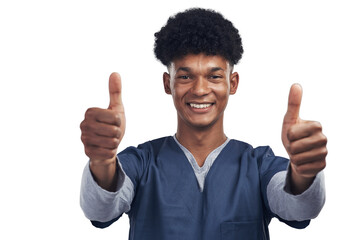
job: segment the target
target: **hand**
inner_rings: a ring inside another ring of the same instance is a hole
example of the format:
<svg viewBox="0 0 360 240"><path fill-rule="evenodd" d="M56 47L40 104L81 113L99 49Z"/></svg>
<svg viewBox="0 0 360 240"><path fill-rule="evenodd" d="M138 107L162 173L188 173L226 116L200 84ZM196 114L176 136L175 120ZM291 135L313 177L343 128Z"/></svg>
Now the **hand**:
<svg viewBox="0 0 360 240"><path fill-rule="evenodd" d="M119 73L111 73L109 80L110 103L108 109L90 108L85 112L85 117L80 126L82 132L81 139L84 145L86 154L90 159L91 164L99 165L106 165L115 162L118 146L122 139L124 134L126 121L125 120L124 108L121 97L121 79Z"/></svg>
<svg viewBox="0 0 360 240"><path fill-rule="evenodd" d="M298 84L293 84L290 90L288 102L288 108L283 121L282 132L282 142L290 158L291 169L292 189L298 194L306 190L311 184L314 178L319 172L325 168L327 151L326 145L328 140L322 132L322 127L320 122L300 120L299 113L302 95L302 87Z"/></svg>

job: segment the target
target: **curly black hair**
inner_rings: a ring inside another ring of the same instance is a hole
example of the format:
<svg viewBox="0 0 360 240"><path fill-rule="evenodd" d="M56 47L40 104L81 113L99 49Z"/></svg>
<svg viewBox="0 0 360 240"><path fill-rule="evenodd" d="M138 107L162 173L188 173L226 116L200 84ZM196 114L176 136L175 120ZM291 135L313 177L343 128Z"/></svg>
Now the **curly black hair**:
<svg viewBox="0 0 360 240"><path fill-rule="evenodd" d="M229 20L225 19L221 14L213 10L198 8L191 8L175 15L169 18L166 25L162 27L160 31L155 33L155 38L154 51L156 58L160 60L163 64L167 66L176 58L191 53L195 54L204 53L208 55L219 55L228 60L231 65L235 65L241 58L243 53L242 41L238 31Z"/></svg>

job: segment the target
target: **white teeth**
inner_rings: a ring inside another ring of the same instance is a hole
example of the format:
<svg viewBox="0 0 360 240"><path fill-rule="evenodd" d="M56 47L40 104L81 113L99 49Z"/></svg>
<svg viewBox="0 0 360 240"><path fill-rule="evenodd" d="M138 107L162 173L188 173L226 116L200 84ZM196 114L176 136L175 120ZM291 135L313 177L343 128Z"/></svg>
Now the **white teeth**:
<svg viewBox="0 0 360 240"><path fill-rule="evenodd" d="M193 108L199 108L197 109L207 108L211 106L211 104L200 104L190 103L190 106Z"/></svg>

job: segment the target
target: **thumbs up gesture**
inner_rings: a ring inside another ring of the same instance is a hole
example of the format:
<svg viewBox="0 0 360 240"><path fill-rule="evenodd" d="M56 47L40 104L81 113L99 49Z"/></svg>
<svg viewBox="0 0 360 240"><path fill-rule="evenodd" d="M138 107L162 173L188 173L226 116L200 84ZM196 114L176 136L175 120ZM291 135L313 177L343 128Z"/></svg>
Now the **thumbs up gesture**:
<svg viewBox="0 0 360 240"><path fill-rule="evenodd" d="M291 184L291 188L294 194L299 194L306 190L311 184L314 178L326 165L327 147L326 149L327 139L322 132L322 127L319 122L302 120L299 116L300 107L302 96L302 87L298 84L293 84L290 90L288 102L288 108L283 120L282 133L282 142L290 158Z"/></svg>
<svg viewBox="0 0 360 240"><path fill-rule="evenodd" d="M121 97L121 79L119 73L111 73L109 80L109 87L110 101L108 109L94 108L90 108L85 112L85 117L80 126L82 132L81 139L84 145L86 155L90 158L90 164L97 165L101 165L105 166L110 164L114 165L118 146L123 137L125 130L125 117L124 108Z"/></svg>

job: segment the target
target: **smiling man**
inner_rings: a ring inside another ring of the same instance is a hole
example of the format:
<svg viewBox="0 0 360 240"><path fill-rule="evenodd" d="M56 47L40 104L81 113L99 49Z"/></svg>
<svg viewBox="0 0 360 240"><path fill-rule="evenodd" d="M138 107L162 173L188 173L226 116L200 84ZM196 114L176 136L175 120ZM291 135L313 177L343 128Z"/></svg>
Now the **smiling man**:
<svg viewBox="0 0 360 240"><path fill-rule="evenodd" d="M173 60L170 65L169 69L169 73L164 73L163 77L165 92L173 96L174 104L177 111L178 119L178 129L176 135L177 140L187 149L191 152L200 167L202 167L206 158L212 150L224 143L227 139L224 133L223 124L224 111L228 102L229 94L234 94L237 88L239 79L238 73L231 73L232 68L224 57L216 55L208 55L202 53L198 54L188 54Z"/></svg>
<svg viewBox="0 0 360 240"><path fill-rule="evenodd" d="M223 127L224 113L230 95L235 94L238 86L239 74L232 69L242 56L243 51L241 39L236 28L220 14L211 10L199 9L189 9L170 18L165 26L155 34L155 55L169 70L163 74L164 91L172 96L177 113L177 130L175 135L154 140L141 144L137 147L130 147L117 154L117 148L125 132L125 115L121 97L121 77L116 73L111 74L109 81L110 103L108 109L89 108L81 125L82 137L86 153L90 160L84 171L81 189L81 207L94 226L102 228L109 226L124 213L128 214L130 221L129 239L182 239L186 240L213 239L269 239L268 225L273 217L295 228L304 228L319 214L325 201L324 177L322 171L325 167L326 147L327 140L319 123L300 119L299 114L302 92L301 86L294 84L290 90L287 111L284 118L282 132L282 140L290 159L275 156L270 147L253 147L247 143L227 138Z"/></svg>

